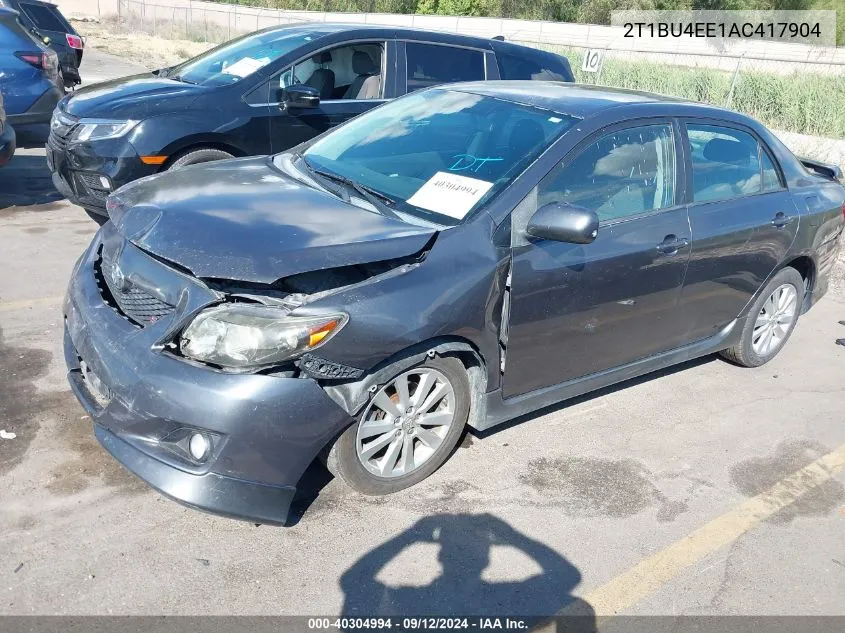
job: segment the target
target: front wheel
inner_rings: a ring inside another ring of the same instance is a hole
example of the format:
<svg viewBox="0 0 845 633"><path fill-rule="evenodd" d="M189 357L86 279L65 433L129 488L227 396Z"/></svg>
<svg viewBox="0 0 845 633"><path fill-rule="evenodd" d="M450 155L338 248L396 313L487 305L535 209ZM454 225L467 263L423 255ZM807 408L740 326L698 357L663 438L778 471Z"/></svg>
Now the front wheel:
<svg viewBox="0 0 845 633"><path fill-rule="evenodd" d="M168 170L176 170L182 167L197 164L214 161L235 158L232 154L224 151L212 148L201 148L183 154L173 161Z"/></svg>
<svg viewBox="0 0 845 633"><path fill-rule="evenodd" d="M749 312L739 343L735 346L721 352L722 356L735 363L745 367L756 367L765 364L777 355L791 335L797 322L804 292L804 280L798 271L788 266L776 274L760 294Z"/></svg>
<svg viewBox="0 0 845 633"><path fill-rule="evenodd" d="M349 427L336 441L329 451L327 465L330 471L352 488L364 494L377 495L389 494L414 485L429 476L447 460L459 440L468 416L470 401L469 381L463 364L456 357L435 357L413 368L400 372L372 395L357 423Z"/></svg>

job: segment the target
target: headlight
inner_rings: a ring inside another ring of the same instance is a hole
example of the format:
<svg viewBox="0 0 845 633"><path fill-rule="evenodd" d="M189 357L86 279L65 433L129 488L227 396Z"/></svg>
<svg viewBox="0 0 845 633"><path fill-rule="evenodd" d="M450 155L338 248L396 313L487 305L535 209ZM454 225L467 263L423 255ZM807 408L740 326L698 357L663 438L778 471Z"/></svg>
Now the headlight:
<svg viewBox="0 0 845 633"><path fill-rule="evenodd" d="M254 367L276 363L296 357L325 343L343 327L348 319L346 314L300 317L289 316L277 307L251 304L229 304L208 309L198 314L184 331L181 338L181 350L184 355L197 360L234 368Z"/></svg>
<svg viewBox="0 0 845 633"><path fill-rule="evenodd" d="M96 140L119 137L125 134L137 125L139 122L135 120L125 120L121 121L92 119L81 119L77 128L74 133L73 140L79 141Z"/></svg>

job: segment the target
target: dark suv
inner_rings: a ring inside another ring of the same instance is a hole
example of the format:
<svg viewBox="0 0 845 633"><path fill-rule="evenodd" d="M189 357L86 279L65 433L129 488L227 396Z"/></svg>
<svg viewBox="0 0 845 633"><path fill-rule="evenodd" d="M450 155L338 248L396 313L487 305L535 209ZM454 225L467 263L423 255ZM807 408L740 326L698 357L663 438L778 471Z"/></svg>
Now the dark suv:
<svg viewBox="0 0 845 633"><path fill-rule="evenodd" d="M62 14L56 5L40 0L0 0L0 6L6 6L19 12L19 18L23 26L38 36L46 38L48 46L54 50L58 56L60 73L65 87L71 88L81 83L79 68L82 59L84 43L82 38Z"/></svg>
<svg viewBox="0 0 845 633"><path fill-rule="evenodd" d="M284 151L386 101L433 84L489 79L541 79L572 82L573 74L565 57L497 40L379 26L306 24L265 29L224 44L181 65L81 89L63 100L53 119L47 154L55 186L64 195L101 221L106 221L105 202L109 193L132 180L172 168L219 159Z"/></svg>

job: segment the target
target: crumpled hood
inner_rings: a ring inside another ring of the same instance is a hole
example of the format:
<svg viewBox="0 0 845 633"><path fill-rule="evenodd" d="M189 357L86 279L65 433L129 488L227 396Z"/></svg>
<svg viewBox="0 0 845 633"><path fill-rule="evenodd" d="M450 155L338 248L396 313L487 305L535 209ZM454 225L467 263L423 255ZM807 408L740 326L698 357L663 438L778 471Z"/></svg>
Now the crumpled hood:
<svg viewBox="0 0 845 633"><path fill-rule="evenodd" d="M274 169L266 156L197 165L139 180L120 189L110 199L110 218L124 237L139 247L190 270L197 277L268 283L302 272L381 261L411 255L422 249L436 230L417 226L348 204L333 196L300 183Z"/></svg>
<svg viewBox="0 0 845 633"><path fill-rule="evenodd" d="M157 77L150 74L141 74L96 84L76 90L73 94L66 97L62 104L62 110L75 117L95 118L130 119L142 120L149 117L184 108L207 90L199 86Z"/></svg>

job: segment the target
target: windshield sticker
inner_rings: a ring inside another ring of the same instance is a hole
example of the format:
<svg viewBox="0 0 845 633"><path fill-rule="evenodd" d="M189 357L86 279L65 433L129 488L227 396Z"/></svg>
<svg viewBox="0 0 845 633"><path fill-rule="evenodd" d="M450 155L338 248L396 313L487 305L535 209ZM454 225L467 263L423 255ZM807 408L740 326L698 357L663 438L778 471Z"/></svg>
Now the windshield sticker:
<svg viewBox="0 0 845 633"><path fill-rule="evenodd" d="M500 157L481 158L470 154L458 154L453 157L453 163L448 169L451 171L468 171L476 173L489 162L498 162L504 159Z"/></svg>
<svg viewBox="0 0 845 633"><path fill-rule="evenodd" d="M247 76L253 73L271 61L266 57L260 59L256 59L249 57L244 57L238 61L225 67L222 72L242 78Z"/></svg>
<svg viewBox="0 0 845 633"><path fill-rule="evenodd" d="M430 179L407 200L409 204L452 217L458 219L464 218L475 205L487 192L494 183L446 172L438 172Z"/></svg>

